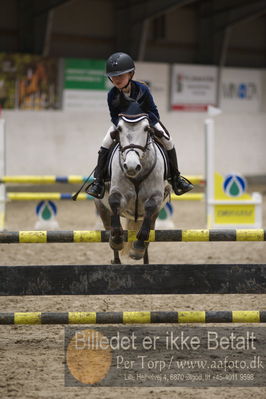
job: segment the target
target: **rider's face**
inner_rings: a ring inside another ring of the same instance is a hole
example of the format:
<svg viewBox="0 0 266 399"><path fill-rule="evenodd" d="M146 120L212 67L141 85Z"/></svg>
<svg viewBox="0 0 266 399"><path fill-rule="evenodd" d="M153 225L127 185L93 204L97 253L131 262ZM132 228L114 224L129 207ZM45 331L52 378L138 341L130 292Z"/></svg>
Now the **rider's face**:
<svg viewBox="0 0 266 399"><path fill-rule="evenodd" d="M114 86L121 90L122 89L128 84L129 80L131 77L131 73L129 72L127 73L116 76L114 76L112 77L112 81L114 85Z"/></svg>

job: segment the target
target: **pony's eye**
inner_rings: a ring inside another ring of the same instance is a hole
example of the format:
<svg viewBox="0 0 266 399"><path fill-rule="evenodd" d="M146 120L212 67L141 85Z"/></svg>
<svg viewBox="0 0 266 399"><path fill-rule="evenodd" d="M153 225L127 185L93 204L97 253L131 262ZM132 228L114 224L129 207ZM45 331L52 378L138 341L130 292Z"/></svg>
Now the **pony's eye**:
<svg viewBox="0 0 266 399"><path fill-rule="evenodd" d="M122 131L122 127L120 126L118 126L117 129L120 133Z"/></svg>

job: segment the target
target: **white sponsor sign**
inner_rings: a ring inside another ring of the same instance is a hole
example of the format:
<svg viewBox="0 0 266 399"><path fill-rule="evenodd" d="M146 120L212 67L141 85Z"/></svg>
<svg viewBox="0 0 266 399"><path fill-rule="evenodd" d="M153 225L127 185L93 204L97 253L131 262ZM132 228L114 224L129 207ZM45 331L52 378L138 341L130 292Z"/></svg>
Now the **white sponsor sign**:
<svg viewBox="0 0 266 399"><path fill-rule="evenodd" d="M217 67L203 66L181 65L174 65L172 69L171 84L171 109L181 111L206 111L209 104L210 105L215 105L216 101L217 79Z"/></svg>
<svg viewBox="0 0 266 399"><path fill-rule="evenodd" d="M105 74L105 60L83 59L76 59L68 58L64 60L64 81L63 104L63 109L66 110L92 111L104 109L107 105L107 91L112 86Z"/></svg>
<svg viewBox="0 0 266 399"><path fill-rule="evenodd" d="M236 112L240 111L243 112L259 112L261 108L261 98L262 76L262 72L258 70L226 68L223 70L221 87L220 91L221 107L223 111Z"/></svg>
<svg viewBox="0 0 266 399"><path fill-rule="evenodd" d="M101 110L108 112L107 105L107 92L96 90L64 90L63 94L63 98L64 110L69 111L69 110L74 111L85 111L89 112Z"/></svg>

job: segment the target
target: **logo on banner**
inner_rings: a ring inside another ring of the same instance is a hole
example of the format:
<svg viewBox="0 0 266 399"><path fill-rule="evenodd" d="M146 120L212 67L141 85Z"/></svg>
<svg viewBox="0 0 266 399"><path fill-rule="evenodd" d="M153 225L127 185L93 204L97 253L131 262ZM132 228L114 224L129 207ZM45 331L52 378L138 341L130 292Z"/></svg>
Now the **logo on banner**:
<svg viewBox="0 0 266 399"><path fill-rule="evenodd" d="M58 223L56 219L57 212L57 208L54 202L50 201L51 200L46 201L42 200L44 201L40 201L36 207L36 213L38 217L38 219L35 225L35 229L45 229L49 230L56 229L59 227Z"/></svg>
<svg viewBox="0 0 266 399"><path fill-rule="evenodd" d="M231 197L238 197L245 193L246 191L247 184L245 179L241 176L236 174L230 174L225 177L223 185L223 189L226 194Z"/></svg>
<svg viewBox="0 0 266 399"><path fill-rule="evenodd" d="M171 203L170 202L166 202L165 206L160 210L156 223L155 228L158 229L173 229L174 227L173 217L174 209Z"/></svg>
<svg viewBox="0 0 266 399"><path fill-rule="evenodd" d="M238 83L229 82L231 83L224 83L223 86L223 93L225 98L233 99L237 99L252 100L257 97L258 97L258 91L257 86L256 84L252 82L246 83L242 83L236 84Z"/></svg>

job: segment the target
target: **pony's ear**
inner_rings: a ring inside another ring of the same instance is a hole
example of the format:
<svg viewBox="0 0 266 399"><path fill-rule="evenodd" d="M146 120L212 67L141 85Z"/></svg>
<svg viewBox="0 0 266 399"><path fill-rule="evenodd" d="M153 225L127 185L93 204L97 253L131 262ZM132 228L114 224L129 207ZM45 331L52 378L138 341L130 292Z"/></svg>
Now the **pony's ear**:
<svg viewBox="0 0 266 399"><path fill-rule="evenodd" d="M114 140L118 140L119 136L119 130L117 129L115 130L110 133L110 135L113 141Z"/></svg>
<svg viewBox="0 0 266 399"><path fill-rule="evenodd" d="M147 126L143 129L146 131L151 135L154 135L155 131L155 129L154 128L150 126Z"/></svg>

